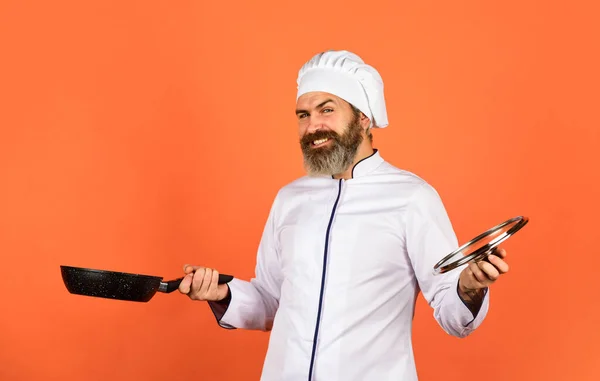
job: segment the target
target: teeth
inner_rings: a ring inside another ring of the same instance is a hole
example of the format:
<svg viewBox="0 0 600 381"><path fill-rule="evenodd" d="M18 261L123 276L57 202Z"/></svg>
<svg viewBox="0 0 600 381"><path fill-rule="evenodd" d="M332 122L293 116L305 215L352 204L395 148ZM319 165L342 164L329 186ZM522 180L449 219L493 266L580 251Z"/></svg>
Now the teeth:
<svg viewBox="0 0 600 381"><path fill-rule="evenodd" d="M313 141L313 143L314 145L318 145L323 143L327 141L328 139L329 138L326 138L322 139Z"/></svg>

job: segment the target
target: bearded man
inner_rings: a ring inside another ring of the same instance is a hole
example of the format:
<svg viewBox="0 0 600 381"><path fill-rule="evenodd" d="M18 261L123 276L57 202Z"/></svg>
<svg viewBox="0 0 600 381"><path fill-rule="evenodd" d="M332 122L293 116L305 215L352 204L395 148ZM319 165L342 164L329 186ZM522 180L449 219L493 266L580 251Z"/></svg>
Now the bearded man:
<svg viewBox="0 0 600 381"><path fill-rule="evenodd" d="M248 281L235 278L228 284L218 284L218 270L198 266L184 265L185 277L178 290L193 300L208 302L220 327L270 331L270 339L261 377L261 381L346 381L417 380L411 337L412 323L417 295L420 291L433 310L434 317L445 332L456 337L466 337L482 324L489 308L489 286L508 270L505 250L499 249L485 261L464 265L462 270L433 276L433 267L443 257L458 247L457 239L441 199L435 189L423 179L386 161L373 145L372 129L388 126L382 79L377 70L349 51L326 51L315 56L299 70L296 110L300 143L307 174L280 189L272 205L258 249L255 277Z"/></svg>

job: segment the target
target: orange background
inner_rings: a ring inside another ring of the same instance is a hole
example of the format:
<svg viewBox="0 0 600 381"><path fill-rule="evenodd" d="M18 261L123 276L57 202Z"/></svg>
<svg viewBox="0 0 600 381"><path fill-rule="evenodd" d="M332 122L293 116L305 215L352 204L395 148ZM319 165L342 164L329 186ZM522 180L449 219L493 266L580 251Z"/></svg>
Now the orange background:
<svg viewBox="0 0 600 381"><path fill-rule="evenodd" d="M493 287L490 313L481 328L464 340L448 337L437 325L428 306L420 298L415 319L414 346L420 380L600 380L600 313L598 297L599 128L599 31L597 6L577 2L507 1L501 2L317 1L293 2L145 1L4 1L0 3L0 237L2 296L0 319L0 379L7 380L258 380L269 334L218 328L208 307L178 294L158 294L146 305L68 295L60 277L59 264L145 273L170 278L181 276L183 263L203 264L248 280L253 275L256 248L271 202L279 187L303 174L294 113L297 69L314 54L325 49L351 49L379 69L385 81L391 127L375 133L375 144L387 161L425 177L440 192L461 242L516 214L530 216L530 224L505 244L512 271Z"/></svg>

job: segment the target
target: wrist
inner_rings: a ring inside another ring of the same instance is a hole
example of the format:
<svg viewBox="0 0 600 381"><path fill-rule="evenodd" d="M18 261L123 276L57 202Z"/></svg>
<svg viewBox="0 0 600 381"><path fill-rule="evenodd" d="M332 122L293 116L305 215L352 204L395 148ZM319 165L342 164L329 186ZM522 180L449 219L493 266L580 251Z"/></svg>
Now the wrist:
<svg viewBox="0 0 600 381"><path fill-rule="evenodd" d="M227 284L223 284L218 286L218 291L217 302L228 302L231 298L231 294L229 286Z"/></svg>
<svg viewBox="0 0 600 381"><path fill-rule="evenodd" d="M458 291L459 295L464 301L468 302L472 302L481 301L485 294L485 288L470 288L466 287L459 281L458 287Z"/></svg>

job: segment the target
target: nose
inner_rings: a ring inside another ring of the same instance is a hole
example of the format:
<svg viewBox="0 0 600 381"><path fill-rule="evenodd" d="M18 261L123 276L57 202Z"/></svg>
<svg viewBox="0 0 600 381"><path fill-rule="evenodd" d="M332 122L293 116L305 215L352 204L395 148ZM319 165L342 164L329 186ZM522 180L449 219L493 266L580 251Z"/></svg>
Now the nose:
<svg viewBox="0 0 600 381"><path fill-rule="evenodd" d="M322 119L317 116L311 116L309 120L309 123L307 129L307 133L313 133L319 130L324 129L324 125Z"/></svg>

